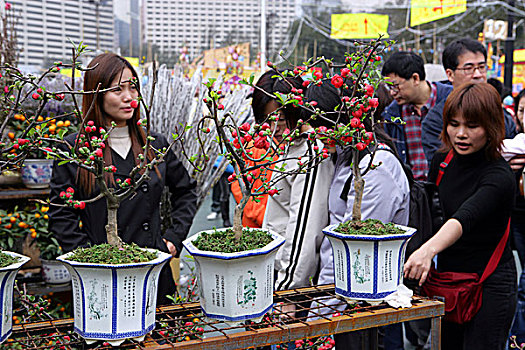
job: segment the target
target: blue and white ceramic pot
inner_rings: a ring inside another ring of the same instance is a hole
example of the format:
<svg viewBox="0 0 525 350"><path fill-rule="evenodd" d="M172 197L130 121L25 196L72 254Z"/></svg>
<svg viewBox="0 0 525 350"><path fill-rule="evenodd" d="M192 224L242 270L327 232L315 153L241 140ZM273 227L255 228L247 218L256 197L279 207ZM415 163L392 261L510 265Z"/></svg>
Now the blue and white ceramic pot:
<svg viewBox="0 0 525 350"><path fill-rule="evenodd" d="M21 172L22 180L25 186L29 188L34 189L47 188L51 180L53 163L53 159L26 159L22 167Z"/></svg>
<svg viewBox="0 0 525 350"><path fill-rule="evenodd" d="M13 288L16 275L21 266L28 262L30 258L13 252L1 251L4 253L18 258L18 262L6 267L0 268L0 343L6 340L12 332L13 304Z"/></svg>
<svg viewBox="0 0 525 350"><path fill-rule="evenodd" d="M283 237L271 231L274 240L266 246L259 249L235 253L223 253L203 251L196 248L193 243L201 234L215 231L209 230L198 233L185 240L182 244L195 259L200 296L200 305L205 315L211 318L234 322L260 318L273 308L274 275L274 261L278 249L285 241Z"/></svg>
<svg viewBox="0 0 525 350"><path fill-rule="evenodd" d="M408 241L416 231L415 229L399 225L395 225L406 231L402 234L377 236L373 235L351 235L343 234L333 231L338 225L332 225L325 228L323 232L328 238L332 247L334 268L335 290L336 294L348 299L375 302L381 301L390 294L396 291L397 287L403 283L403 268L405 252Z"/></svg>
<svg viewBox="0 0 525 350"><path fill-rule="evenodd" d="M60 284L67 283L71 281L71 277L68 270L64 264L58 261L54 260L50 260L40 259L42 264L42 277L44 281L49 284Z"/></svg>
<svg viewBox="0 0 525 350"><path fill-rule="evenodd" d="M131 338L143 339L145 335L153 330L155 325L156 304L159 274L164 264L171 258L170 254L151 249L146 249L157 253L157 259L142 263L112 265L83 263L67 260L72 253L64 254L56 259L61 262L68 268L72 280L74 321L74 330L89 343L99 340L104 340L114 345L118 345L126 339Z"/></svg>

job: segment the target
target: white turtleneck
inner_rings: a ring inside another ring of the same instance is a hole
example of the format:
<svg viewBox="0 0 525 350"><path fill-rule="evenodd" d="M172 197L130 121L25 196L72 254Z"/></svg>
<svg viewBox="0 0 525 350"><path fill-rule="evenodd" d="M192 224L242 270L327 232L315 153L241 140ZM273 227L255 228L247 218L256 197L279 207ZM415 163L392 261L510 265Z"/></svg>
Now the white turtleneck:
<svg viewBox="0 0 525 350"><path fill-rule="evenodd" d="M111 132L108 138L109 146L118 154L125 160L132 145L129 133L128 125L123 127L115 127Z"/></svg>

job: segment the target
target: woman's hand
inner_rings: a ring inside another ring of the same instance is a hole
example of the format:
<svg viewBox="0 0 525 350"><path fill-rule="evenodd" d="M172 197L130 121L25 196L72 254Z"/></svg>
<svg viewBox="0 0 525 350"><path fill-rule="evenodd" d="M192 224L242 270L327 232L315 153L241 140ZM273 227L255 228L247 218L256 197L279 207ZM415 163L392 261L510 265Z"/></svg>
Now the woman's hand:
<svg viewBox="0 0 525 350"><path fill-rule="evenodd" d="M428 275L431 266L432 260L436 255L452 245L462 236L462 224L456 219L453 218L446 221L436 234L411 255L404 266L404 278L418 279L420 287L424 283Z"/></svg>
<svg viewBox="0 0 525 350"><path fill-rule="evenodd" d="M425 281L428 275L434 255L427 247L423 246L411 255L407 261L404 266L404 277L406 278L415 279L419 280L420 287Z"/></svg>
<svg viewBox="0 0 525 350"><path fill-rule="evenodd" d="M177 253L177 250L174 244L171 242L165 239L163 239L170 253L173 257L176 257Z"/></svg>

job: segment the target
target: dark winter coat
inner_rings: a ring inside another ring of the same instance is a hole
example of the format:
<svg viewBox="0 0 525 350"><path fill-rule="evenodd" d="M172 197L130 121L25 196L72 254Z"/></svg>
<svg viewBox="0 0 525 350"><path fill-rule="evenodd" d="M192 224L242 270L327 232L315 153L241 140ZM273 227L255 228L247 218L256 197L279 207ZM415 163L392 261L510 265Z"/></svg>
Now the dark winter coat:
<svg viewBox="0 0 525 350"><path fill-rule="evenodd" d="M119 235L125 243L133 242L143 247L155 248L168 253L167 245L162 241L163 237L174 244L179 255L182 249L182 242L186 237L195 215L197 199L195 189L195 181L190 178L186 170L171 150L165 157L165 161L157 166L161 176L160 180L154 170L148 172L151 179L142 185L136 194L122 201L118 212L118 227ZM93 203L86 204L85 209L80 210L69 207L61 207L51 206L49 212L49 229L57 239L66 253L78 247L106 243L105 226L107 222L107 207L105 197ZM60 192L72 187L75 191L75 199L82 200L92 198L99 193L98 189L91 195L87 196L82 194L76 182L77 176L77 166L71 163L59 165L59 161L55 161L51 186L51 201L55 203L63 203L59 196ZM160 203L163 190L166 185L169 189L171 196L171 216L173 224L162 237L160 230ZM131 149L125 160L112 150L112 160L117 169L114 177L124 180L134 165L133 153ZM158 134L151 134L155 139L152 143L153 148L160 149L168 146L166 139ZM73 144L77 134L66 137L66 141ZM81 219L83 228L78 227Z"/></svg>

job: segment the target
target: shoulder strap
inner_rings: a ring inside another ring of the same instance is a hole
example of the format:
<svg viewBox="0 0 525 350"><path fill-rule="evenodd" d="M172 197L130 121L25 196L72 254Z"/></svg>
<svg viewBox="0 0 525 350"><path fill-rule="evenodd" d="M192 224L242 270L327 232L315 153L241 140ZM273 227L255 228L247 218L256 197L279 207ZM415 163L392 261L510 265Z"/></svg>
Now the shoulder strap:
<svg viewBox="0 0 525 350"><path fill-rule="evenodd" d="M510 218L509 218L507 227L505 233L499 242L488 263L479 282L479 283L483 283L494 271L499 263L508 239L510 230Z"/></svg>
<svg viewBox="0 0 525 350"><path fill-rule="evenodd" d="M453 157L454 156L452 148L448 153L444 161L440 163L439 170L436 181L436 186L439 186L439 184L444 174L445 169L448 165Z"/></svg>

